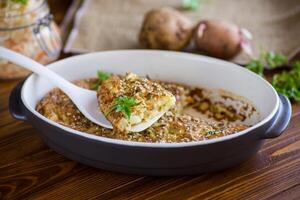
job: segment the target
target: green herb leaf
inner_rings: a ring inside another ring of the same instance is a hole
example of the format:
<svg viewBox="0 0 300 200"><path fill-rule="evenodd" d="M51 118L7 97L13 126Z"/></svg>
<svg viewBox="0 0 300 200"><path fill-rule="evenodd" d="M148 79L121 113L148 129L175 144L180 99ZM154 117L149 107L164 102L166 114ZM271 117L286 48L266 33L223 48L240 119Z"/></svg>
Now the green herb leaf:
<svg viewBox="0 0 300 200"><path fill-rule="evenodd" d="M261 76L264 76L263 72L264 68L264 67L263 63L259 60L252 59L249 64L246 65L246 68Z"/></svg>
<svg viewBox="0 0 300 200"><path fill-rule="evenodd" d="M281 93L287 96L290 100L300 101L300 61L297 61L294 65L293 69L289 71L284 71L278 74L274 75L272 80L272 84L276 91ZM278 66L283 65L288 63L288 58L280 54L276 54L272 52L266 52L268 53L263 53L261 54L259 59L255 59L251 60L249 64L245 65L247 66L245 67L261 76L264 76L263 72L264 70L264 66L267 65L272 69L277 67Z"/></svg>
<svg viewBox="0 0 300 200"><path fill-rule="evenodd" d="M205 134L208 135L212 135L216 134L216 130L206 130Z"/></svg>
<svg viewBox="0 0 300 200"><path fill-rule="evenodd" d="M289 63L288 62L288 60L286 56L280 54L276 54L273 52L264 52L260 55L259 59L252 59L246 66L248 69L256 73L261 76L265 76L263 74L264 70L264 66L268 66L272 69L273 69L281 65Z"/></svg>
<svg viewBox="0 0 300 200"><path fill-rule="evenodd" d="M264 59L266 63L266 65L267 65L271 68L276 68L278 66L283 65L288 63L288 60L286 56L280 54L276 54L273 52L268 52L264 54Z"/></svg>
<svg viewBox="0 0 300 200"><path fill-rule="evenodd" d="M128 119L129 119L131 115L132 111L132 107L137 106L135 105L139 105L138 104L135 98L133 97L121 96L114 99L114 103L112 107L111 107L109 111L106 115L108 115L113 111L118 112L122 112L127 120Z"/></svg>
<svg viewBox="0 0 300 200"><path fill-rule="evenodd" d="M182 5L183 9L188 10L197 10L199 7L199 0L182 0Z"/></svg>
<svg viewBox="0 0 300 200"><path fill-rule="evenodd" d="M111 73L109 73L102 71L98 70L97 73L98 79L101 81L107 80L111 75Z"/></svg>
<svg viewBox="0 0 300 200"><path fill-rule="evenodd" d="M274 75L272 80L272 84L275 89L279 92L285 95L292 100L299 101L300 101L300 61L299 61L295 63L294 68L290 71L283 71L282 73Z"/></svg>
<svg viewBox="0 0 300 200"><path fill-rule="evenodd" d="M97 90L99 86L102 82L102 81L107 80L110 76L111 78L111 75L113 74L102 71L98 70L97 72L97 76L98 78L97 82L93 85L91 87L92 90Z"/></svg>
<svg viewBox="0 0 300 200"><path fill-rule="evenodd" d="M22 4L25 5L28 3L28 0L10 0L11 2L16 3Z"/></svg>

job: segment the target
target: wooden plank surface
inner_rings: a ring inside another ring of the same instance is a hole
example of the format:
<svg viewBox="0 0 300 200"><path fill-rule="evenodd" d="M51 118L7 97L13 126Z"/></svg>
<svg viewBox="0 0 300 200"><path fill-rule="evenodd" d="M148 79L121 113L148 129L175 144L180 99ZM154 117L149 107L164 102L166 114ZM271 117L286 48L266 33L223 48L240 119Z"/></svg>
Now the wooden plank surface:
<svg viewBox="0 0 300 200"><path fill-rule="evenodd" d="M216 173L206 174L195 176L171 177L150 177L121 174L92 168L67 159L48 148L37 134L36 130L29 125L13 119L8 112L8 97L11 90L19 81L12 81L0 82L0 199L251 199L279 199L300 199L300 104L293 104L293 115L290 125L283 135L275 139L267 140L258 154L239 166ZM70 0L66 1L50 0L50 4L58 22L61 22L67 8L70 4Z"/></svg>

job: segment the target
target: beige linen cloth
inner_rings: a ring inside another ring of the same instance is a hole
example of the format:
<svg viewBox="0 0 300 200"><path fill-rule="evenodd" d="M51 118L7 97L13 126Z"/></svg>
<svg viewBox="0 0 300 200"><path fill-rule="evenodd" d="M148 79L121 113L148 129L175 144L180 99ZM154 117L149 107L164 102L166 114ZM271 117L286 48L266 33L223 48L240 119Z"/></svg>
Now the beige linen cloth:
<svg viewBox="0 0 300 200"><path fill-rule="evenodd" d="M133 49L140 48L138 41L138 35L142 22L144 14L151 9L166 6L174 7L192 19L195 24L201 20L206 19L223 19L234 23L249 30L253 34L252 46L253 44L254 55L258 56L261 50L270 50L290 56L292 56L299 50L300 44L300 0L199 0L200 6L197 11L185 11L181 9L181 0L85 0L77 14L74 27L69 37L65 47L66 52L84 53L85 52L121 49ZM245 61L245 57L240 57L240 61Z"/></svg>

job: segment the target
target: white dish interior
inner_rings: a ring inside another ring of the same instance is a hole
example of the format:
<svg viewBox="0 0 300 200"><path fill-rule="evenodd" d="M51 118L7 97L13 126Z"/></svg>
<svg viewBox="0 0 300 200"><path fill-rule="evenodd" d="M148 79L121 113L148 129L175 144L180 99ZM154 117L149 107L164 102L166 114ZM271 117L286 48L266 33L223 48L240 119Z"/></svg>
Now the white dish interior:
<svg viewBox="0 0 300 200"><path fill-rule="evenodd" d="M141 76L149 75L153 79L182 83L189 85L212 89L222 89L233 93L243 97L249 100L253 103L261 115L244 122L250 125L255 125L249 129L252 129L264 123L274 116L278 108L279 102L278 96L270 84L262 78L244 68L228 62L208 57L185 53L148 50L122 50L120 51L100 52L71 57L51 64L48 67L62 76L71 81L87 78L96 77L96 70L103 70L118 74L124 74L129 71L133 72ZM122 141L96 136L71 129L58 124L44 117L35 111L36 104L53 88L53 85L45 79L33 74L26 81L22 89L22 99L26 107L32 112L40 118L56 126L86 137L103 140L109 142L115 142L124 144L138 145L142 144L147 145L180 145L180 143L164 144L149 144L134 142ZM227 136L210 140L197 142L195 143L203 143L212 142L238 136L239 134L243 134L246 130L242 132Z"/></svg>

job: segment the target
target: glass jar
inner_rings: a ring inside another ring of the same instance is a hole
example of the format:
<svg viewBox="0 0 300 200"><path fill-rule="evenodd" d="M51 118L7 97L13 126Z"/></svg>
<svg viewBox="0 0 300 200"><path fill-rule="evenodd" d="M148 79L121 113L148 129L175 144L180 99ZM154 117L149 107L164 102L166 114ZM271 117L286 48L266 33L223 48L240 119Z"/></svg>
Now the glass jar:
<svg viewBox="0 0 300 200"><path fill-rule="evenodd" d="M0 46L5 47L29 57L43 64L46 64L57 59L61 51L62 45L58 27L55 23L51 14L46 0L0 0ZM0 79L7 79L20 78L26 76L31 72L5 60L0 59Z"/></svg>

